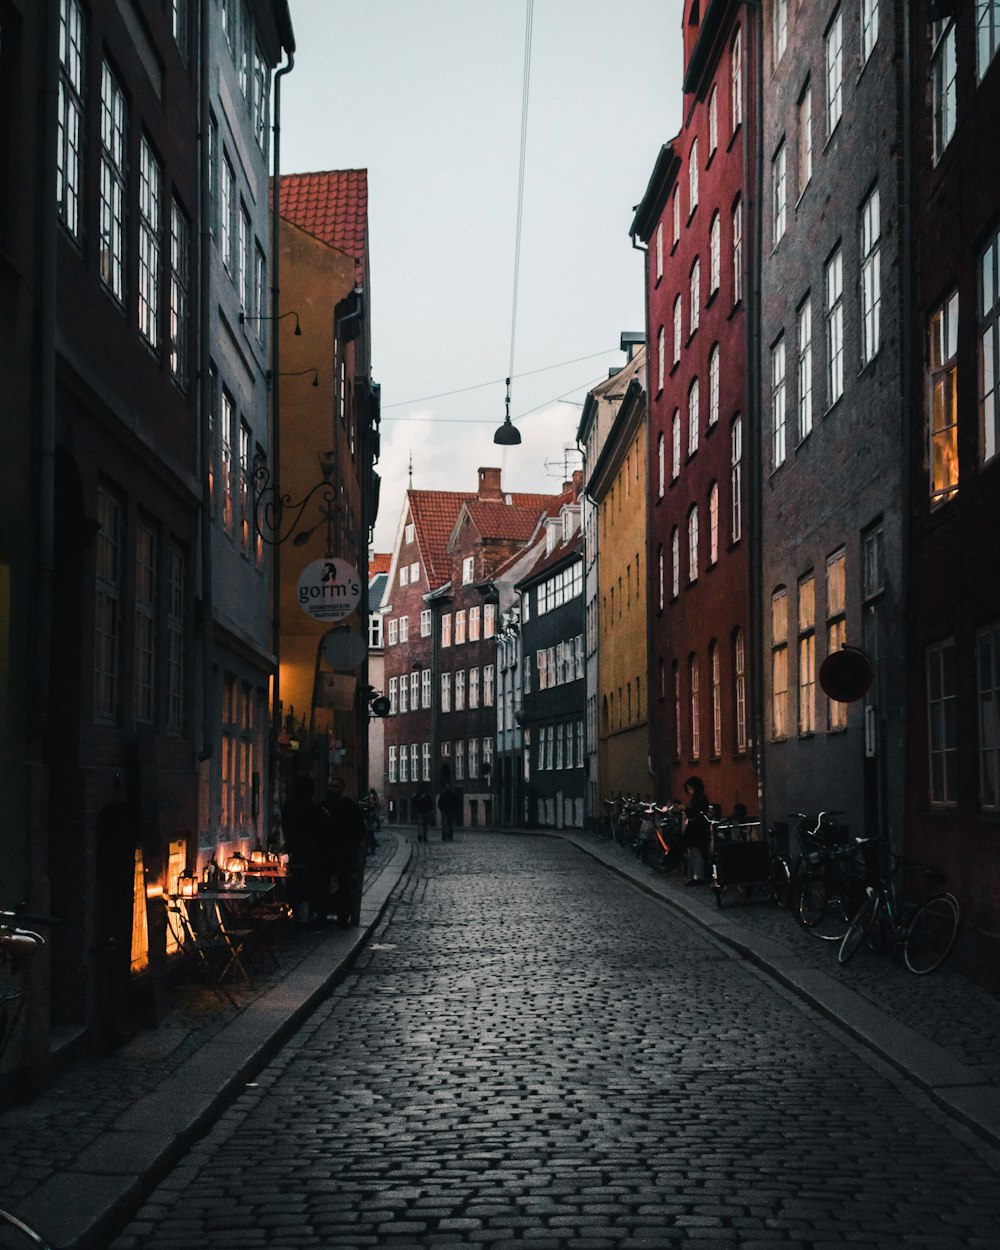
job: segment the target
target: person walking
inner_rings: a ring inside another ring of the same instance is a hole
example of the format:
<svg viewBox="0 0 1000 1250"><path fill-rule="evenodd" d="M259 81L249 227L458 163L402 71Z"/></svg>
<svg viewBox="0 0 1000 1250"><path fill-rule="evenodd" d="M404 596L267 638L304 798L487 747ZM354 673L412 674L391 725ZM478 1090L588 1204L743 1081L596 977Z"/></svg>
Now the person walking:
<svg viewBox="0 0 1000 1250"><path fill-rule="evenodd" d="M281 822L285 845L289 858L289 895L298 925L320 926L325 922L330 890L332 836L328 818L314 798L315 787L312 778L301 776L294 780L291 795L281 809Z"/></svg>
<svg viewBox="0 0 1000 1250"><path fill-rule="evenodd" d="M685 885L691 886L707 884L708 845L710 829L708 822L709 803L702 778L692 774L684 783L684 790L687 801L685 807L685 838L690 876Z"/></svg>
<svg viewBox="0 0 1000 1250"><path fill-rule="evenodd" d="M368 840L368 832L362 807L346 794L346 785L342 778L336 777L329 783L324 809L331 823L332 845L331 866L336 885L332 901L332 909L339 927L344 928L359 924L361 899Z"/></svg>
<svg viewBox="0 0 1000 1250"><path fill-rule="evenodd" d="M428 842L428 831L434 808L433 798L425 785L421 784L414 799L414 810L417 818L418 830L418 842Z"/></svg>
<svg viewBox="0 0 1000 1250"><path fill-rule="evenodd" d="M442 841L449 841L454 840L455 821L459 808L459 797L452 788L450 783L446 782L438 800L438 809L441 814L442 832Z"/></svg>

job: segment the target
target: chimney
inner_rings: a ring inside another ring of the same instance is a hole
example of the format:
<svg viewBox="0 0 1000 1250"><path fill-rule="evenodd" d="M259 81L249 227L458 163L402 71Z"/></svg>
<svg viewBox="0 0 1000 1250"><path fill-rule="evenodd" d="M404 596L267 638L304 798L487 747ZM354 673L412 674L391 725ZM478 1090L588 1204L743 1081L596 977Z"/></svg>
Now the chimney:
<svg viewBox="0 0 1000 1250"><path fill-rule="evenodd" d="M574 470L572 476L572 485L574 492L574 497L579 498L583 490L583 470Z"/></svg>
<svg viewBox="0 0 1000 1250"><path fill-rule="evenodd" d="M479 479L477 495L479 499L484 501L503 502L503 495L501 487L501 469L493 467L482 468L478 469Z"/></svg>

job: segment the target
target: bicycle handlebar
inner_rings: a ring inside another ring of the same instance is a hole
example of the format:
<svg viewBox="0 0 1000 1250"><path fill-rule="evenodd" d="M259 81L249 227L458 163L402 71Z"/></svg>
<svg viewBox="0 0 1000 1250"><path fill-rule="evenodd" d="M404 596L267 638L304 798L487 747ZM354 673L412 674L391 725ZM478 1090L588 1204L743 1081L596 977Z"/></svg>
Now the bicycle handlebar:
<svg viewBox="0 0 1000 1250"><path fill-rule="evenodd" d="M59 919L45 914L31 912L18 908L14 910L0 910L0 931L17 927L20 922L52 926L60 924ZM13 921L14 925L9 924Z"/></svg>

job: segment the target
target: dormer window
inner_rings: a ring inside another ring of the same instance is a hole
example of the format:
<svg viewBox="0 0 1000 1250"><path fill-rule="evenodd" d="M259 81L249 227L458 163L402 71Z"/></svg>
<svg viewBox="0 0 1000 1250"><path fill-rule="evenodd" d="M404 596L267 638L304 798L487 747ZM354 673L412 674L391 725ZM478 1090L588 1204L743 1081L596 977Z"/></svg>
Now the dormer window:
<svg viewBox="0 0 1000 1250"><path fill-rule="evenodd" d="M547 525L546 536L546 555L550 554L554 549L560 536L560 529L557 522L551 522Z"/></svg>
<svg viewBox="0 0 1000 1250"><path fill-rule="evenodd" d="M471 584L474 579L474 557L470 556L463 559L462 572L462 580L463 584Z"/></svg>
<svg viewBox="0 0 1000 1250"><path fill-rule="evenodd" d="M404 542L407 544L412 544L415 539L415 527L413 522L406 524L404 531Z"/></svg>

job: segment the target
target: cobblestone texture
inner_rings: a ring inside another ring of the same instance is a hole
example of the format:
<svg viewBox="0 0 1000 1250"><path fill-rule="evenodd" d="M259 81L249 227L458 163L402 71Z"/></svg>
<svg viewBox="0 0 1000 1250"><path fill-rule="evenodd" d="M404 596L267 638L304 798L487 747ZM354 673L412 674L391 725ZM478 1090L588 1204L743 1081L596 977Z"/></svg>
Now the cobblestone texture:
<svg viewBox="0 0 1000 1250"><path fill-rule="evenodd" d="M948 1123L922 1098L709 935L558 840L484 834L420 848L404 886L376 936L343 983L155 1194L112 1250L234 1247L551 1247L555 1250L697 1245L817 1250L906 1247L940 1250L1000 1246L1000 1203L994 1154Z"/></svg>

